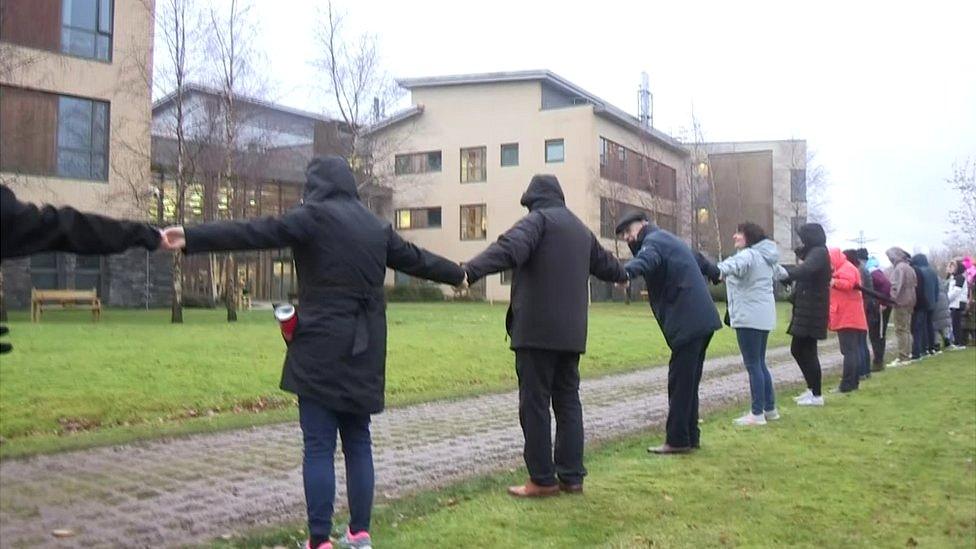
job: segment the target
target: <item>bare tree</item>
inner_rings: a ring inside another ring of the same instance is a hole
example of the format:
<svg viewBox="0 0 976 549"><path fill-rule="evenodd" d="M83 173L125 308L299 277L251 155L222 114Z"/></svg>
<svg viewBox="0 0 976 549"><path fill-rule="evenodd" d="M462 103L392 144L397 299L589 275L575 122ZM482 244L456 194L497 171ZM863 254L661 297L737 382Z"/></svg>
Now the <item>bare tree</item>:
<svg viewBox="0 0 976 549"><path fill-rule="evenodd" d="M834 230L829 214L830 199L829 194L830 183L828 170L819 162L815 151L807 150L805 162L806 172L806 199L807 221L820 224L829 236Z"/></svg>
<svg viewBox="0 0 976 549"><path fill-rule="evenodd" d="M953 227L949 232L949 247L954 249L967 250L971 253L976 247L976 159L968 157L965 161L954 163L952 175L945 180L951 188L957 193L956 207L950 211L950 219Z"/></svg>
<svg viewBox="0 0 976 549"><path fill-rule="evenodd" d="M379 142L375 139L364 139L369 126L384 116L387 109L399 98L401 91L392 78L381 67L377 37L370 34L363 34L353 38L346 37L346 15L336 9L331 0L320 13L316 39L319 47L319 55L311 64L322 72L325 91L331 96L335 107L349 134L342 153L357 173L360 186L379 183L373 163L385 156L385 151L378 150Z"/></svg>
<svg viewBox="0 0 976 549"><path fill-rule="evenodd" d="M695 196L699 198L705 195L701 202L707 205L706 211L709 219L705 221L711 224L712 235L715 239L717 255L723 257L723 248L719 220L719 209L713 171L707 149L702 126L692 110L692 127L693 141L691 146L692 160L696 164L693 169L692 185ZM695 212L695 225L698 235L699 247L701 247L701 220L698 212Z"/></svg>

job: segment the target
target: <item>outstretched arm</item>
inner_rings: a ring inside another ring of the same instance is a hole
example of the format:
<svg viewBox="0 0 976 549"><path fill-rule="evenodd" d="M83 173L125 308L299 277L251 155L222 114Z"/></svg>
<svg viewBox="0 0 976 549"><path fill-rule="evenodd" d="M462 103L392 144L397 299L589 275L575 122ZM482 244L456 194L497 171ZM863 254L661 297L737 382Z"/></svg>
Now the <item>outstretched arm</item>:
<svg viewBox="0 0 976 549"><path fill-rule="evenodd" d="M469 284L474 282L490 274L508 270L523 264L528 261L540 241L545 230L545 218L539 212L533 212L524 217L480 254L464 264Z"/></svg>
<svg viewBox="0 0 976 549"><path fill-rule="evenodd" d="M82 254L107 254L120 253L132 247L141 247L154 251L160 244L160 232L148 224L117 220L94 214L87 214L70 207L56 208L50 205L41 207L19 201L9 188L0 186L0 211L2 215L2 229L0 233L0 258L25 256L44 251L58 251Z"/></svg>
<svg viewBox="0 0 976 549"><path fill-rule="evenodd" d="M242 221L226 221L201 224L183 229L184 237L183 243L187 253L244 250L273 249L293 246L307 239L312 222L309 212L299 207L280 218L272 217ZM176 231L181 228L168 228L164 233L167 248L179 248L179 239L181 235Z"/></svg>
<svg viewBox="0 0 976 549"><path fill-rule="evenodd" d="M610 282L624 283L628 281L628 276L619 260L608 251L602 247L596 237L591 233L590 273L603 281Z"/></svg>
<svg viewBox="0 0 976 549"><path fill-rule="evenodd" d="M406 241L389 226L387 245L387 267L413 276L456 286L464 282L465 274L458 264Z"/></svg>
<svg viewBox="0 0 976 549"><path fill-rule="evenodd" d="M625 269L631 279L650 274L660 266L662 260L660 254L653 245L645 243L636 256L625 265Z"/></svg>

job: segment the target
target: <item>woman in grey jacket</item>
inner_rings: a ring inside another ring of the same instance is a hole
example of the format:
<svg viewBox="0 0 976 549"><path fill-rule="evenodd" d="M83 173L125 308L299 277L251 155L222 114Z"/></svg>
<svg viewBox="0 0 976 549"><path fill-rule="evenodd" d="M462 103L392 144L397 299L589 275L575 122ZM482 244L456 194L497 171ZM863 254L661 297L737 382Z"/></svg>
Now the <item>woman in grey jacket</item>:
<svg viewBox="0 0 976 549"><path fill-rule="evenodd" d="M773 283L774 278L779 278L778 250L775 242L767 238L762 228L755 223L740 223L733 237L737 253L716 265L727 286L729 323L735 330L742 357L749 376L752 401L751 412L734 421L739 425L765 425L767 420L780 419L776 409L772 377L766 364L766 351L769 332L776 326L776 310Z"/></svg>

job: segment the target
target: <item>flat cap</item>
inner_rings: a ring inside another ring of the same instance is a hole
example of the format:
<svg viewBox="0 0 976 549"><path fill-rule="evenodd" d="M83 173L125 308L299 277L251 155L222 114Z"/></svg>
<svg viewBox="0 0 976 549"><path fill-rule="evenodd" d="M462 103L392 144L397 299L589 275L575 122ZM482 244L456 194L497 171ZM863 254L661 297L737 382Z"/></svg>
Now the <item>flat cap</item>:
<svg viewBox="0 0 976 549"><path fill-rule="evenodd" d="M615 234L619 234L624 231L632 223L640 221L650 221L646 213L638 210L636 210L625 214L620 220L616 226L615 230Z"/></svg>

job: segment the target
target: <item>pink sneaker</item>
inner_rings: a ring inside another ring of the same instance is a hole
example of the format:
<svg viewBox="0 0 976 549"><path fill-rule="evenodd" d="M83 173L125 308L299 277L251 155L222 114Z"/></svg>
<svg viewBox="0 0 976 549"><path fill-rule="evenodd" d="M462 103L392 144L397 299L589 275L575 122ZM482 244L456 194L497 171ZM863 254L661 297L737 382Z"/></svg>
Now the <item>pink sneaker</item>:
<svg viewBox="0 0 976 549"><path fill-rule="evenodd" d="M329 541L324 542L320 544L315 548L311 548L311 539L306 541L305 549L333 549L333 544Z"/></svg>
<svg viewBox="0 0 976 549"><path fill-rule="evenodd" d="M368 532L363 531L353 535L348 528L343 538L339 541L339 545L344 548L357 549L372 549L371 538Z"/></svg>

